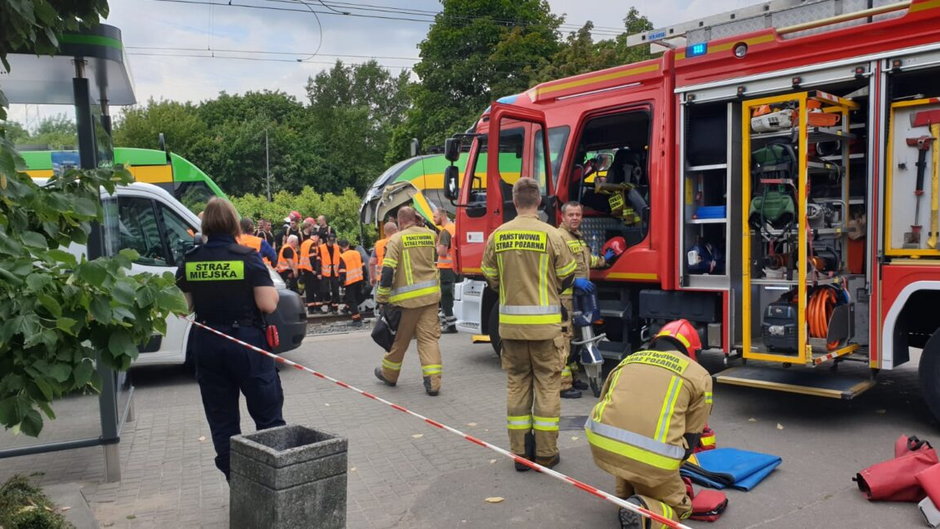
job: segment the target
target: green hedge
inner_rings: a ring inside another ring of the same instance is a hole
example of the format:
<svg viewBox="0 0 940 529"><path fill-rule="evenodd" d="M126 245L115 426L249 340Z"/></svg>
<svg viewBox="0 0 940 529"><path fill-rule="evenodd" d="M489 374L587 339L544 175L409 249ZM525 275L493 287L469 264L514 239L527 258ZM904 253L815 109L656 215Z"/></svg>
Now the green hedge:
<svg viewBox="0 0 940 529"><path fill-rule="evenodd" d="M239 213L244 217L249 217L256 221L261 218L269 219L276 231L283 223L283 219L292 211L299 211L303 218L326 215L329 223L336 231L339 238L348 238L352 244L355 240L368 249L376 239L376 229L372 226L362 226L359 221L359 212L360 198L352 188L346 188L341 194L319 193L307 185L299 193L279 192L272 196L271 203L262 195L249 194L239 197L232 197L232 201Z"/></svg>

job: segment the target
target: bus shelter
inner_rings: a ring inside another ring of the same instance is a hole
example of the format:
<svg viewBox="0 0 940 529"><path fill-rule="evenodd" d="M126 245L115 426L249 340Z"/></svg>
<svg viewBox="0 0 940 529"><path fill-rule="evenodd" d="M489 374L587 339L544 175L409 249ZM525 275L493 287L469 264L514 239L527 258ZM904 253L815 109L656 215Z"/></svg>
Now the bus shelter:
<svg viewBox="0 0 940 529"><path fill-rule="evenodd" d="M53 56L39 56L29 53L12 53L7 56L12 69L0 77L0 87L10 104L70 105L74 108L77 132L78 159L67 162L85 170L113 165L110 106L133 105L136 101L119 28L107 25L99 25L91 29L60 36L60 52ZM4 458L96 446L103 446L106 480L112 482L121 480L121 472L118 445L123 425L133 418L133 387L123 372L116 372L98 361L97 368L102 383L101 392L96 395L70 395L54 403L58 419L47 422L39 437L14 436L9 432L0 432L0 458ZM116 246L117 222L116 205L104 203L105 219L90 235L87 253L89 259L113 254Z"/></svg>

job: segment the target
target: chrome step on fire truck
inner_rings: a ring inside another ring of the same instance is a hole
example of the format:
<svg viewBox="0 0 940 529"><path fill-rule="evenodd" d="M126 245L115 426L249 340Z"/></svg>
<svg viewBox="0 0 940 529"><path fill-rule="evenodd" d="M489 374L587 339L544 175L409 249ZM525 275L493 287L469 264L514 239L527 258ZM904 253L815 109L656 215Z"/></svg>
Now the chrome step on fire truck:
<svg viewBox="0 0 940 529"><path fill-rule="evenodd" d="M492 104L462 141L470 141L470 155L459 187L456 166L445 173L445 188L457 207L456 261L466 280L458 285L456 311L460 331L497 338L498 294L486 288L479 268L485 241L493 229L514 216L510 185L520 177L536 178L544 189L543 217L557 226L562 203L577 199L585 205L583 232L595 251L612 238L622 237L628 248L612 267L592 271L602 307L605 358L612 364L638 348L665 322L682 317L694 322L710 352L722 354L729 368L715 376L718 382L849 399L874 386L876 374L912 361L911 348L923 348L919 363L924 398L935 415L940 416L940 141L940 4L935 0L888 3L851 0L810 2L781 0L631 37L631 42L653 44L665 50L655 59L545 83Z"/></svg>

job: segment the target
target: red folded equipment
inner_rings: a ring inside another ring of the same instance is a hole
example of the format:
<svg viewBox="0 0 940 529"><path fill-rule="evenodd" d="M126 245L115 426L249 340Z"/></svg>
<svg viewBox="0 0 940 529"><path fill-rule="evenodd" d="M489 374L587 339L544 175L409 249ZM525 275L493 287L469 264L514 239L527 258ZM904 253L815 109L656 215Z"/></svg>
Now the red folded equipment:
<svg viewBox="0 0 940 529"><path fill-rule="evenodd" d="M692 513L689 518L693 520L702 521L713 522L717 520L727 507L728 503L728 499L724 493L720 491L703 489L696 493L693 488L691 479L683 477L683 481L685 485L687 493L692 500Z"/></svg>
<svg viewBox="0 0 940 529"><path fill-rule="evenodd" d="M707 489L703 489L698 492L692 501L692 512L690 519L695 520L713 522L717 520L727 507L728 503L728 499L724 493L720 491Z"/></svg>
<svg viewBox="0 0 940 529"><path fill-rule="evenodd" d="M940 505L940 465L934 465L922 471L915 475L915 479L935 505Z"/></svg>
<svg viewBox="0 0 940 529"><path fill-rule="evenodd" d="M898 457L871 466L859 472L853 480L870 501L896 501L919 502L927 495L915 476L919 473L937 465L938 459L936 452L928 442L921 441L914 437L903 436L895 444L896 454L901 453ZM940 480L932 473L924 476L940 486Z"/></svg>

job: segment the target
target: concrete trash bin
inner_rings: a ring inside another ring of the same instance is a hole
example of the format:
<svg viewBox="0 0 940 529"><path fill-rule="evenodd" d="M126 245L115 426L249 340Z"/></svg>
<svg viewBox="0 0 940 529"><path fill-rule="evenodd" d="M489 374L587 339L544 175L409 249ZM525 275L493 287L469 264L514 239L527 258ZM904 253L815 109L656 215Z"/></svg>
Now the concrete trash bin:
<svg viewBox="0 0 940 529"><path fill-rule="evenodd" d="M346 522L347 475L347 439L335 435L298 425L286 425L231 438L230 515L230 529L271 529L316 527L322 529L344 529Z"/></svg>

